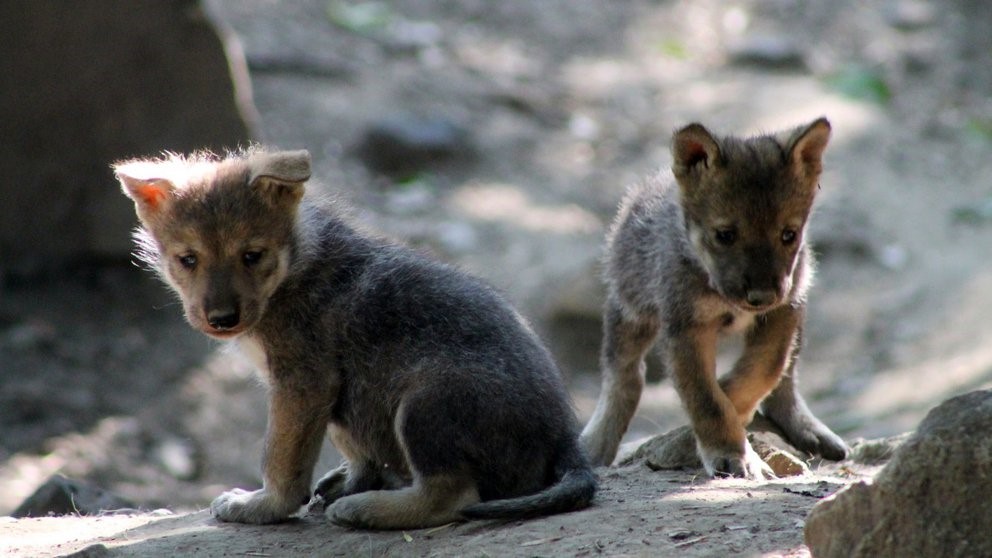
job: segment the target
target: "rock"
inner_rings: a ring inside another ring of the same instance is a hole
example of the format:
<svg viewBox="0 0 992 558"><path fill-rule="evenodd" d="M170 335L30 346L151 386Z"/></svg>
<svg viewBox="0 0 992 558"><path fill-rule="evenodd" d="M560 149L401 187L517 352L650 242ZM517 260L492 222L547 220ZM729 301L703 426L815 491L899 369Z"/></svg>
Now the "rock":
<svg viewBox="0 0 992 558"><path fill-rule="evenodd" d="M369 125L356 145L355 152L365 165L372 170L392 175L408 176L433 164L458 159L467 159L473 152L470 134L466 129L445 117L423 117L404 114L384 118Z"/></svg>
<svg viewBox="0 0 992 558"><path fill-rule="evenodd" d="M649 439L619 461L622 466L644 459L646 465L653 470L694 469L702 469L702 464L696 451L696 440L690 426L686 425ZM751 427L757 431L749 432L749 441L755 451L771 468L777 477L798 476L810 473L809 466L797 455L799 452L786 443L775 433L768 430L766 421L760 420Z"/></svg>
<svg viewBox="0 0 992 558"><path fill-rule="evenodd" d="M48 322L37 320L31 320L13 326L0 332L0 347L15 351L47 350L53 346L58 337L55 327Z"/></svg>
<svg viewBox="0 0 992 558"><path fill-rule="evenodd" d="M936 15L936 8L929 3L919 0L896 0L888 3L883 11L884 18L889 25L897 29L904 31L916 30L930 26L934 23Z"/></svg>
<svg viewBox="0 0 992 558"><path fill-rule="evenodd" d="M156 445L152 457L165 471L173 477L180 480L193 480L197 478L200 472L200 468L197 449L192 440L169 436Z"/></svg>
<svg viewBox="0 0 992 558"><path fill-rule="evenodd" d="M992 429L992 390L983 390L950 399L930 412L913 435L904 443L873 481L852 484L817 504L809 514L804 533L806 543L815 557L933 556L992 556L992 537L987 536L992 514L989 496L992 492L992 438L988 434Z"/></svg>
<svg viewBox="0 0 992 558"><path fill-rule="evenodd" d="M804 53L795 42L785 37L772 35L756 35L742 38L729 46L728 53L731 63L741 66L751 66L779 70L803 70L807 68Z"/></svg>
<svg viewBox="0 0 992 558"><path fill-rule="evenodd" d="M702 468L702 464L696 452L696 445L695 438L690 426L686 425L648 439L643 443L627 457L621 458L620 465L626 465L643 459L646 465L653 470L689 469Z"/></svg>
<svg viewBox="0 0 992 558"><path fill-rule="evenodd" d="M76 552L62 556L62 558L102 558L112 556L111 552L105 545L97 543L88 546Z"/></svg>
<svg viewBox="0 0 992 558"><path fill-rule="evenodd" d="M774 449L767 453L762 453L762 450L755 448L755 450L769 466L776 477L781 478L795 476L801 476L812 473L809 468L799 457L782 450Z"/></svg>
<svg viewBox="0 0 992 558"><path fill-rule="evenodd" d="M470 224L462 221L446 221L437 224L434 230L434 235L439 246L449 254L462 254L474 251L479 247L479 235L475 228Z"/></svg>
<svg viewBox="0 0 992 558"><path fill-rule="evenodd" d="M0 271L8 279L60 272L72 263L128 259L131 249L130 233L135 221L132 204L119 192L109 166L114 160L175 150L234 147L251 139L245 115L253 113L243 59L228 57L218 31L205 16L197 0L134 3L128 0L87 0L65 4L49 2L0 3L0 34L18 39L3 42L0 52L4 67L0 90L0 137L9 139L0 153L6 187L0 189Z"/></svg>
<svg viewBox="0 0 992 558"><path fill-rule="evenodd" d="M135 507L133 504L105 490L56 474L51 477L30 496L23 501L11 515L16 518L31 517L43 517L49 515L95 515L101 512Z"/></svg>
<svg viewBox="0 0 992 558"><path fill-rule="evenodd" d="M898 448L911 436L910 432L898 435L879 439L867 440L857 440L851 443L851 450L848 459L856 463L868 465L874 465L884 463L890 460Z"/></svg>
<svg viewBox="0 0 992 558"><path fill-rule="evenodd" d="M437 196L436 189L424 181L416 180L399 188L395 188L387 193L385 198L384 209L391 214L404 216L424 214L435 208L437 204Z"/></svg>

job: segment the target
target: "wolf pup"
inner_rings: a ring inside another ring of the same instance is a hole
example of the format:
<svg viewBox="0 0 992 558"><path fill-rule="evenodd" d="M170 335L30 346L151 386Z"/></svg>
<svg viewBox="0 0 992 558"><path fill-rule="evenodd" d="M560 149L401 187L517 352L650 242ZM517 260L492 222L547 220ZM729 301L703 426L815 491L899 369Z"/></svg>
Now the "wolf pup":
<svg viewBox="0 0 992 558"><path fill-rule="evenodd" d="M608 290L601 355L602 393L581 438L595 465L611 464L643 391L646 352L657 343L694 429L698 453L708 474L762 478L769 469L751 448L744 433L758 407L798 449L836 461L846 457L847 445L812 414L797 389L796 366L801 345L806 297L815 264L805 234L821 171L821 158L831 131L829 122L822 118L785 132L746 139L714 136L699 123L684 127L673 135L673 180L662 176L633 188L624 200L606 242L605 275ZM730 332L744 334L744 351L729 374L718 380L715 372L717 338Z"/></svg>
<svg viewBox="0 0 992 558"><path fill-rule="evenodd" d="M113 167L142 224L136 235L140 254L179 295L189 324L213 338L233 341L255 360L269 386L268 426L263 459L263 488L253 491L235 489L218 496L211 505L212 514L224 522L267 523L284 520L309 501L313 470L325 431L347 460L318 483L316 493L326 501L326 517L339 524L380 529L420 528L468 518L522 518L580 509L590 505L597 483L578 441L578 426L559 372L548 351L517 312L486 284L410 250L360 232L329 207L303 194L310 175L310 156L306 151L270 152L255 150L220 157L210 154L121 162Z"/></svg>

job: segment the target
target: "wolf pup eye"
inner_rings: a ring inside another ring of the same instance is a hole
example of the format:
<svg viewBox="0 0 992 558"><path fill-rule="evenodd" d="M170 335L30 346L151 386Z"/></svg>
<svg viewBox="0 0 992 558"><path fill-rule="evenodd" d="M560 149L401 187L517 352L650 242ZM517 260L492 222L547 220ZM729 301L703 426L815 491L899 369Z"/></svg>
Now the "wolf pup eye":
<svg viewBox="0 0 992 558"><path fill-rule="evenodd" d="M196 266L198 262L197 258L195 254L185 254L177 257L177 259L181 266L188 270L193 270Z"/></svg>
<svg viewBox="0 0 992 558"><path fill-rule="evenodd" d="M242 258L243 264L247 267L251 267L257 264L261 260L263 253L260 251L247 251L243 253Z"/></svg>
<svg viewBox="0 0 992 558"><path fill-rule="evenodd" d="M785 245L790 245L794 243L797 238L797 234L795 230L791 229L784 229L781 234L781 242Z"/></svg>
<svg viewBox="0 0 992 558"><path fill-rule="evenodd" d="M724 246L731 246L737 239L737 231L731 228L729 229L717 229L715 232L715 238L718 243Z"/></svg>

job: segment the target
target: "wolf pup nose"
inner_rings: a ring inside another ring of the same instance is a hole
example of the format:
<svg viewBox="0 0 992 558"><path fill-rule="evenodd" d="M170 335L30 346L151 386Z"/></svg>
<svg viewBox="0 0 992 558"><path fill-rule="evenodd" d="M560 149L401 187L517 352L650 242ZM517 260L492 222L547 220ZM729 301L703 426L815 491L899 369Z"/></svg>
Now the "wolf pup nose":
<svg viewBox="0 0 992 558"><path fill-rule="evenodd" d="M592 417L582 433L582 441L595 464L610 465L637 406L643 388L646 351L659 344L666 372L671 372L696 436L698 453L709 475L761 477L769 470L748 444L745 428L758 410L779 426L794 447L835 461L846 457L847 445L812 414L798 391L797 369L807 294L814 270L813 256L804 238L830 133L830 122L822 118L788 131L744 139L715 136L701 124L691 124L674 133L672 175L660 175L632 188L621 204L619 214L606 240L605 277L608 291L601 358L603 389ZM742 332L745 350L728 375L716 378L716 343L719 335Z"/></svg>
<svg viewBox="0 0 992 558"><path fill-rule="evenodd" d="M578 427L560 373L546 348L518 313L487 284L415 252L359 231L328 205L305 195L304 184L310 177L309 153L250 151L221 157L207 153L119 163L114 168L126 194L134 200L141 227L136 236L139 255L178 293L190 325L216 338L231 339L258 364L270 396L261 490L234 489L218 496L210 506L214 516L225 521L267 523L285 520L310 499L313 471L325 433L347 460L316 483L316 494L326 505L326 517L339 524L371 528L406 529L434 526L468 518L517 519L581 509L591 504L597 480L578 442Z"/></svg>
<svg viewBox="0 0 992 558"><path fill-rule="evenodd" d="M746 293L746 300L749 305L757 309L761 309L770 306L776 302L779 296L777 291L773 290L748 290Z"/></svg>
<svg viewBox="0 0 992 558"><path fill-rule="evenodd" d="M208 324L213 328L219 332L233 329L239 324L240 320L239 312L236 310L225 310L221 311L214 311L208 312L207 317Z"/></svg>

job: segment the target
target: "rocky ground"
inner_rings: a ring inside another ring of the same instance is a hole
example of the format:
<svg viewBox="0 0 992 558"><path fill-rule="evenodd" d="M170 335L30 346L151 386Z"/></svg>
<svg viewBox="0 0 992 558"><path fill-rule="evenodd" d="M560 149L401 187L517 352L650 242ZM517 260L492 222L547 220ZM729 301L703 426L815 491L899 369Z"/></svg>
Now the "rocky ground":
<svg viewBox="0 0 992 558"><path fill-rule="evenodd" d="M992 384L992 325L985 316L992 290L992 157L991 13L977 2L890 1L813 3L760 0L584 3L553 0L365 3L312 1L210 0L210 11L240 39L252 73L259 139L274 146L310 149L323 187L347 201L368 225L454 262L496 284L534 320L564 366L580 417L587 418L598 394L596 359L600 299L597 265L601 237L627 184L668 164L668 139L674 127L698 119L717 131L778 130L826 114L834 125L812 235L822 262L810 309L802 386L817 414L846 438L887 436L913 429L930 407L952 395ZM170 295L141 269L93 266L64 279L4 285L0 298L0 513L7 513L55 471L111 489L143 509L198 510L228 485L257 486L264 397L246 362L186 328ZM845 482L873 474L874 467L851 462L797 479L767 483L704 480L695 472L651 472L642 463L600 471L605 488L592 510L518 525L468 524L408 533L360 533L322 525L313 517L275 528L218 525L201 514L0 522L0 546L28 555L59 555L97 542L128 556L196 550L205 555L353 554L502 555L804 554L801 523L816 500ZM685 421L669 382L648 388L627 440L674 428ZM368 155L396 127L430 148L398 161ZM322 465L336 462L329 450Z"/></svg>

